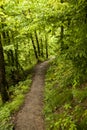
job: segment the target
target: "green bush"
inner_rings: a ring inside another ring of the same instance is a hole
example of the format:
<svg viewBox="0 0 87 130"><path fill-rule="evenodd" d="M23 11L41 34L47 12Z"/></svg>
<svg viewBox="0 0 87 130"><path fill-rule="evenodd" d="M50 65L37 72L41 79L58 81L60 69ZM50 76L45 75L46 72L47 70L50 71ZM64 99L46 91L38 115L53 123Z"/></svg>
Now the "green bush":
<svg viewBox="0 0 87 130"><path fill-rule="evenodd" d="M11 101L8 102L0 107L0 130L13 130L13 125L11 121L11 115L17 111L18 111L20 107L23 103L24 99L24 94L29 91L29 87L31 87L29 85L31 84L31 80L29 79L27 79L27 80L19 82L19 84L14 87L15 86L10 87L10 88L9 92L12 93L11 97Z"/></svg>
<svg viewBox="0 0 87 130"><path fill-rule="evenodd" d="M73 73L76 71L72 65L70 61L70 63L66 61L66 62L61 61L60 63L55 61L54 63L51 63L51 65L46 76L45 89L45 103L44 112L46 124L47 130L86 130L87 128L87 112L86 108L87 96L87 85L85 84L80 85L81 83L77 82L80 80L75 80L78 75L75 76L76 73ZM65 63L68 63L66 66ZM58 59L57 61L59 61Z"/></svg>

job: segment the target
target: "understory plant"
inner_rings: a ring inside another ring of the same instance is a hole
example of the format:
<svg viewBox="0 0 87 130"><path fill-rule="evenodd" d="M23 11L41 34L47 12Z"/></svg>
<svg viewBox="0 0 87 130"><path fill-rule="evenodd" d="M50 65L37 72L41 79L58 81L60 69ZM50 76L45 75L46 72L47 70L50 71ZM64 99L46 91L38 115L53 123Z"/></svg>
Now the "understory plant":
<svg viewBox="0 0 87 130"><path fill-rule="evenodd" d="M28 78L24 81L19 82L16 86L11 86L9 90L10 96L10 101L4 104L1 104L0 107L0 130L13 130L14 124L13 126L13 121L12 117L14 113L18 111L21 105L23 104L25 95L29 90L31 82L30 77L29 75Z"/></svg>
<svg viewBox="0 0 87 130"><path fill-rule="evenodd" d="M75 74L76 69L74 69L74 67L71 61L67 60L69 61L64 62L59 59L57 63L55 59L55 62L51 63L50 67L46 76L45 89L45 104L44 111L46 126L47 130L86 130L87 128L87 120L86 116L87 112L86 108L87 106L87 85L86 81L82 83L78 80L78 83L77 80L78 76L77 74L75 78ZM66 64L67 63L69 64Z"/></svg>

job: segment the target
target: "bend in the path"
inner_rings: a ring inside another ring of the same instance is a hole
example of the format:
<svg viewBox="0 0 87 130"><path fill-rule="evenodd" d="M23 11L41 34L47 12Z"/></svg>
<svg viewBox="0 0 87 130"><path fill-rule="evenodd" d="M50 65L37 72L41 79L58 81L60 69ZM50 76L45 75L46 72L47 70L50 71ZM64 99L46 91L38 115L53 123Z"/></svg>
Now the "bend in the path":
<svg viewBox="0 0 87 130"><path fill-rule="evenodd" d="M19 111L16 117L16 119L15 130L45 130L44 119L42 112L43 108L43 98L44 82L44 78L46 70L48 65L48 61L46 61L42 63L37 65L35 68L34 72L35 70L35 72L31 88L31 91L27 94L23 108Z"/></svg>

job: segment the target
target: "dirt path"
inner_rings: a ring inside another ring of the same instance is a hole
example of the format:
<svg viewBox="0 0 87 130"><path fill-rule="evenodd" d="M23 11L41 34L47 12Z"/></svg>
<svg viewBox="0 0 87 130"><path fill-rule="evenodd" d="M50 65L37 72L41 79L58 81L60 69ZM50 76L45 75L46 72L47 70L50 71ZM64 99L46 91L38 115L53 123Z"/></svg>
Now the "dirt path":
<svg viewBox="0 0 87 130"><path fill-rule="evenodd" d="M27 94L23 108L19 111L17 115L15 121L16 119L15 126L15 130L45 130L44 119L42 112L43 108L43 99L44 83L44 78L46 70L48 65L48 61L44 61L46 62L40 64L36 66L34 72L35 70L35 73L32 84L31 89L31 91Z"/></svg>

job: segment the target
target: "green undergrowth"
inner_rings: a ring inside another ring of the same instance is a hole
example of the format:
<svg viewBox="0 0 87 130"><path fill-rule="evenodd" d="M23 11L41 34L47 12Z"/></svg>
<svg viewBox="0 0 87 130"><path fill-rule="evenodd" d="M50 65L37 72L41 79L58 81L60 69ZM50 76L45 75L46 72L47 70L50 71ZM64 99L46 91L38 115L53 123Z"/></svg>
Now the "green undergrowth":
<svg viewBox="0 0 87 130"><path fill-rule="evenodd" d="M22 81L17 84L18 85L12 86L11 86L9 90L10 94L10 101L4 104L5 105L1 104L0 105L0 130L13 130L13 127L12 118L11 118L14 113L18 111L21 105L23 104L24 100L25 94L29 91L31 83L31 76L29 75L25 81Z"/></svg>
<svg viewBox="0 0 87 130"><path fill-rule="evenodd" d="M46 76L45 86L46 84L45 91L45 102L44 113L45 117L46 125L47 130L87 130L87 83L80 84L78 81L79 74L76 75L76 71L71 62L67 60L63 62L63 60L58 59L54 59L56 60L51 63Z"/></svg>

